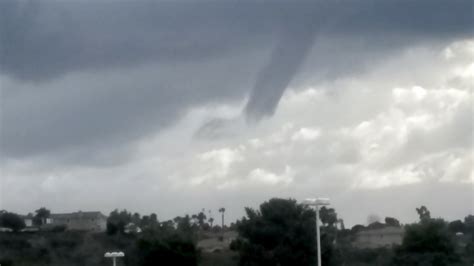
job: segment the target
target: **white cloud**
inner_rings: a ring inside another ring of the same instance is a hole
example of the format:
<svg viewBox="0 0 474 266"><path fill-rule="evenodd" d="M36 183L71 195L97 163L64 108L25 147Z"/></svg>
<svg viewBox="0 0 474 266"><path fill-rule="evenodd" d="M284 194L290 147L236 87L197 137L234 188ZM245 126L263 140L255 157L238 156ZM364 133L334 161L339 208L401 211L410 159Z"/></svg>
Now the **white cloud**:
<svg viewBox="0 0 474 266"><path fill-rule="evenodd" d="M192 172L197 171L197 175L191 178L190 183L192 185L198 185L202 184L206 182L210 182L214 181L218 179L224 179L228 177L232 164L239 162L243 160L241 153L245 148L242 146L236 149L230 149L226 148L215 150L208 151L197 155L198 164L196 169Z"/></svg>
<svg viewBox="0 0 474 266"><path fill-rule="evenodd" d="M250 139L249 142L252 147L256 149L263 147L264 143L260 139L256 138L252 138L254 139Z"/></svg>
<svg viewBox="0 0 474 266"><path fill-rule="evenodd" d="M378 189L386 187L390 187L417 183L422 181L419 172L413 169L415 168L411 163L402 167L389 171L384 172L380 171L362 170L360 175L356 179L354 183L354 188L358 189L363 188L374 189Z"/></svg>
<svg viewBox="0 0 474 266"><path fill-rule="evenodd" d="M292 135L291 139L295 141L311 141L317 139L321 134L320 130L311 128L308 128L302 127Z"/></svg>
<svg viewBox="0 0 474 266"><path fill-rule="evenodd" d="M287 166L286 165L284 173L280 175L270 172L264 169L258 168L252 170L249 174L248 178L249 178L251 182L263 183L265 185L278 185L280 184L287 185L293 182L292 171L291 167Z"/></svg>
<svg viewBox="0 0 474 266"><path fill-rule="evenodd" d="M471 61L474 56L474 40L464 40L460 41L457 41L453 43L452 43L445 48L442 53L447 61L460 61L467 62Z"/></svg>

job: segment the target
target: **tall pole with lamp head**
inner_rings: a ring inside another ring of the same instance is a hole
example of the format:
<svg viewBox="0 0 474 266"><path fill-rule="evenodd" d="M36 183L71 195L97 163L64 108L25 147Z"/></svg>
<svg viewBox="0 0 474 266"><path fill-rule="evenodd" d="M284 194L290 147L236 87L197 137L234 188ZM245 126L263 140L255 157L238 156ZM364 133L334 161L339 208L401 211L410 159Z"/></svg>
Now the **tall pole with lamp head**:
<svg viewBox="0 0 474 266"><path fill-rule="evenodd" d="M108 258L112 258L113 266L117 266L116 261L118 257L124 257L124 253L122 252L106 252L104 255L104 257Z"/></svg>
<svg viewBox="0 0 474 266"><path fill-rule="evenodd" d="M309 198L311 199L306 199L303 204L309 206L313 207L315 208L316 216L316 232L317 252L317 266L321 266L321 249L320 238L319 217L319 206L322 206L329 205L330 200L327 198Z"/></svg>

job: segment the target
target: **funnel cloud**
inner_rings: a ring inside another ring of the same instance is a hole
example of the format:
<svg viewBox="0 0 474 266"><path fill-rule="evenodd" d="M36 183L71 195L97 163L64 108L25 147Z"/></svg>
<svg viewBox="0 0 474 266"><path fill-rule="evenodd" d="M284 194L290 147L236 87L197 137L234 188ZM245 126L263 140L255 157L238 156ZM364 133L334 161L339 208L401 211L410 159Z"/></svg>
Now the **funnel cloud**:
<svg viewBox="0 0 474 266"><path fill-rule="evenodd" d="M249 100L245 108L245 112L247 119L254 120L258 120L265 116L271 116L274 112L281 97L287 87L301 66L310 51L313 44L316 32L314 19L309 18L298 23L294 23L291 28L286 28L286 31L282 32L280 39L273 50L270 58L265 67L261 70L256 79L255 85L250 94Z"/></svg>

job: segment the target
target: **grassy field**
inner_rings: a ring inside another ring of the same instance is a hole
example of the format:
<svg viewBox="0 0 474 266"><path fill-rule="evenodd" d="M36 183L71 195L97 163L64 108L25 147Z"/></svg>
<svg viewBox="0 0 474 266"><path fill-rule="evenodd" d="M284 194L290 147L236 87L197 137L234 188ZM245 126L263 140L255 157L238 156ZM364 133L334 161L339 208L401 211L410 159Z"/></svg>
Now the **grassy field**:
<svg viewBox="0 0 474 266"><path fill-rule="evenodd" d="M201 260L199 264L201 266L237 266L238 264L238 254L235 252L229 250L225 250L223 251L208 253L204 253L203 251L202 255Z"/></svg>

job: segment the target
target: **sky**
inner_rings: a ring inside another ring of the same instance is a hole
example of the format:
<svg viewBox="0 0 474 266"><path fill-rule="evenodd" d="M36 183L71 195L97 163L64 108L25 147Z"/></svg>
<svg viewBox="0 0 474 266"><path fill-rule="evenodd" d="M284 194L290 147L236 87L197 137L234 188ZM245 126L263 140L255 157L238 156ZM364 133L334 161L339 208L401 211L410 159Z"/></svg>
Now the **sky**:
<svg viewBox="0 0 474 266"><path fill-rule="evenodd" d="M369 217L397 217L403 224L417 220L415 208L426 204L433 216L454 220L474 213L473 126L474 49L473 20L473 2L464 0L376 1L239 1L223 0L117 1L113 0L29 1L2 0L0 6L0 208L27 214L45 205L54 212L88 211L99 210L106 214L116 208L147 214L154 212L161 221L204 210L217 218L218 208L225 207L228 222L244 216L244 207L255 207L273 197L292 198L300 201L310 197L330 197L332 206L347 225L366 224Z"/></svg>

